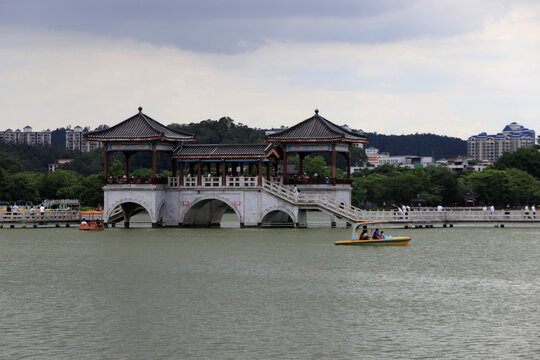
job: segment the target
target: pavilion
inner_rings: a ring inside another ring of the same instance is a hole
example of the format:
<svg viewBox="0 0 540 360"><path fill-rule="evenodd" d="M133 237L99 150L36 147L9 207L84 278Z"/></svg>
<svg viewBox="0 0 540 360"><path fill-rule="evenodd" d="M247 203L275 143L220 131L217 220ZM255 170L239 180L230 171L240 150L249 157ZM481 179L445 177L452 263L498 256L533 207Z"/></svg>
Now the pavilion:
<svg viewBox="0 0 540 360"><path fill-rule="evenodd" d="M157 152L163 152L171 156L175 148L184 143L191 143L196 141L193 134L172 130L146 115L142 111L142 107L138 107L139 112L135 115L112 127L102 130L89 132L84 135L85 141L96 141L104 143L104 178L108 179L109 157L109 152L123 152L125 159L125 177L129 178L129 159L132 154L142 151L152 153L152 183L160 182L157 178ZM172 160L172 169L173 177L176 176L176 160Z"/></svg>
<svg viewBox="0 0 540 360"><path fill-rule="evenodd" d="M303 161L306 156L312 153L319 152L332 152L332 178L330 179L333 185L337 183L350 183L351 173L350 175L352 145L368 143L367 136L363 133L350 131L331 122L319 115L319 111L315 109L315 115L285 130L268 135L264 138L266 143L282 144L283 174L283 184L291 182L287 173L287 159L291 153L297 153L299 157L299 171L303 174ZM336 178L336 156L338 153L343 155L347 160L347 180L339 179Z"/></svg>
<svg viewBox="0 0 540 360"><path fill-rule="evenodd" d="M263 177L270 181L272 174L276 180L281 178L284 185L291 183L290 175L287 170L287 159L293 154L299 154L299 171L303 174L303 162L305 157L313 153L322 152L332 152L332 176L326 184L348 184L352 182L350 170L352 145L367 143L367 138L364 133L351 131L335 124L320 116L317 109L315 115L287 129L265 136L265 144L192 144L196 141L193 134L173 130L151 118L142 112L142 106L137 114L110 128L86 133L84 137L85 141L96 141L103 142L105 146L104 177L108 180L109 156L110 152L123 152L125 160L125 183L129 182L129 158L133 153L143 151L152 153L152 174L151 183L167 183L167 179L159 179L157 169L157 151L163 152L171 157L172 177L173 186L236 186L233 178L244 177L244 165L247 165L247 176L249 184L261 186ZM336 171L337 153L347 158L347 179L336 179ZM282 174L277 173L281 162ZM317 181L310 181L309 184L322 183ZM177 176L177 166L179 166L179 176ZM264 175L263 165L267 168ZM187 178L183 177L187 169Z"/></svg>

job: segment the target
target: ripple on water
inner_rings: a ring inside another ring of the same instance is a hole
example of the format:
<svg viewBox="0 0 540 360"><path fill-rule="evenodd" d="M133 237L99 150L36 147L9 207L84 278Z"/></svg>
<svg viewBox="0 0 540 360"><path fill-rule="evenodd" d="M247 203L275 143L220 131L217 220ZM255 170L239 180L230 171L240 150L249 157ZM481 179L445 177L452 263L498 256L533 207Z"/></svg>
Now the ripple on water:
<svg viewBox="0 0 540 360"><path fill-rule="evenodd" d="M538 314L540 234L538 229L455 229L387 230L392 233L413 236L408 247L355 248L334 246L332 242L348 237L349 229L313 229L109 229L101 234L80 233L74 230L3 231L0 241L0 311L0 347L4 358L57 358L202 359L209 358L242 359L265 358L347 359L436 358L533 358L539 353L538 334L540 319Z"/></svg>

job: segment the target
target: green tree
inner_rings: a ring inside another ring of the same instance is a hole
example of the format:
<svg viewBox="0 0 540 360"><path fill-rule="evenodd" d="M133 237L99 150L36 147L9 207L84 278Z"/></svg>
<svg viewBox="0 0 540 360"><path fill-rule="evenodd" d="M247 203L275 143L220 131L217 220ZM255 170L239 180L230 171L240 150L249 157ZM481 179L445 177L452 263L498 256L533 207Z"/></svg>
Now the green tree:
<svg viewBox="0 0 540 360"><path fill-rule="evenodd" d="M17 173L8 175L6 181L4 200L14 201L23 200L30 201L37 203L41 200L39 190L38 192L36 182L39 181L40 174L29 172L19 172Z"/></svg>
<svg viewBox="0 0 540 360"><path fill-rule="evenodd" d="M103 174L96 174L85 177L82 181L82 190L79 197L80 204L83 206L89 206L96 207L103 202L103 189L102 178Z"/></svg>
<svg viewBox="0 0 540 360"><path fill-rule="evenodd" d="M505 170L507 174L509 181L510 192L512 201L515 204L525 204L536 200L535 195L536 193L540 192L540 181L533 176L526 172L521 170L512 168Z"/></svg>
<svg viewBox="0 0 540 360"><path fill-rule="evenodd" d="M428 167L425 171L429 179L429 197L434 196L429 202L435 206L437 202L441 202L447 205L452 205L458 203L458 184L457 175L447 168L441 167Z"/></svg>
<svg viewBox="0 0 540 360"><path fill-rule="evenodd" d="M125 169L124 165L120 160L116 159L112 162L112 163L109 168L109 175L110 175L114 177L119 177L123 176L125 172Z"/></svg>
<svg viewBox="0 0 540 360"><path fill-rule="evenodd" d="M80 175L73 171L57 169L56 171L41 176L38 186L39 192L43 199L54 199L65 198L78 199L79 195L82 190Z"/></svg>
<svg viewBox="0 0 540 360"><path fill-rule="evenodd" d="M540 153L537 149L531 148L520 148L515 151L511 153L505 153L498 159L494 165L494 168L501 170L510 168L514 168L522 170L540 179Z"/></svg>
<svg viewBox="0 0 540 360"><path fill-rule="evenodd" d="M304 172L311 177L317 172L320 176L329 176L331 171L327 166L325 161L322 156L309 157L304 158L303 165Z"/></svg>
<svg viewBox="0 0 540 360"><path fill-rule="evenodd" d="M505 171L492 169L487 169L481 172L474 172L468 175L467 178L471 192L478 195L480 200L486 203L491 203L501 205L503 205L511 201L510 188L510 181L508 175Z"/></svg>

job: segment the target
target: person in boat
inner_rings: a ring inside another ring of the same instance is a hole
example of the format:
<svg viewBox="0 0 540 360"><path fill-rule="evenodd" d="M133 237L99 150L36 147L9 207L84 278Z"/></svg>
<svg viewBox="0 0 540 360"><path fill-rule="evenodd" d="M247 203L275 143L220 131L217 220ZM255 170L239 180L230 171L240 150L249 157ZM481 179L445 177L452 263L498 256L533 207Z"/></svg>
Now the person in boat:
<svg viewBox="0 0 540 360"><path fill-rule="evenodd" d="M87 221L83 218L81 222L81 225L88 225Z"/></svg>
<svg viewBox="0 0 540 360"><path fill-rule="evenodd" d="M373 234L372 239L380 239L379 229L377 228L376 228Z"/></svg>
<svg viewBox="0 0 540 360"><path fill-rule="evenodd" d="M362 231L360 235L358 235L358 227L357 230L357 239L360 240L364 240L368 238L369 238L368 230L366 225L364 225Z"/></svg>
<svg viewBox="0 0 540 360"><path fill-rule="evenodd" d="M380 234L380 239L385 239L384 231L381 231Z"/></svg>

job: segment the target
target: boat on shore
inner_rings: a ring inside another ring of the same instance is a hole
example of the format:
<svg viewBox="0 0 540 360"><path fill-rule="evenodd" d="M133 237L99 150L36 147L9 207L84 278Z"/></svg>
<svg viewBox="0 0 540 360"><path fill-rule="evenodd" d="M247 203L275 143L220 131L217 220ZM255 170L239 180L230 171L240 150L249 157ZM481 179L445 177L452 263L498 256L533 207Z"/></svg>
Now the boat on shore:
<svg viewBox="0 0 540 360"><path fill-rule="evenodd" d="M382 220L384 221L379 221L363 222L355 223L352 229L351 238L350 240L335 241L335 245L339 245L372 246L406 246L412 238L409 237L401 237L385 236L382 238L374 238L361 239L362 232L367 231L370 225L387 222L389 221Z"/></svg>

